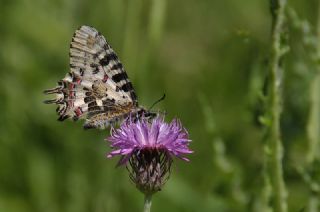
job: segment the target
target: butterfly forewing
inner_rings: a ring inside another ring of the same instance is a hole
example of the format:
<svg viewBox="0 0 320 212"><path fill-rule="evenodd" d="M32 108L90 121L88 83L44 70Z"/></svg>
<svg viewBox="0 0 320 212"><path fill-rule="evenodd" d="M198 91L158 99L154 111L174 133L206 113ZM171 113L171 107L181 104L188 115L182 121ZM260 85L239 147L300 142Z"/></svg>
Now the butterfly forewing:
<svg viewBox="0 0 320 212"><path fill-rule="evenodd" d="M94 28L87 26L82 26L75 32L70 45L70 71L65 78L58 82L58 87L46 90L46 94L56 93L56 99L46 101L46 103L53 103L58 104L57 113L60 115L59 120L64 120L70 117L75 120L82 118L86 118L85 128L104 128L110 122L117 121L136 109L138 105L136 94L121 63L116 54L103 36Z"/></svg>

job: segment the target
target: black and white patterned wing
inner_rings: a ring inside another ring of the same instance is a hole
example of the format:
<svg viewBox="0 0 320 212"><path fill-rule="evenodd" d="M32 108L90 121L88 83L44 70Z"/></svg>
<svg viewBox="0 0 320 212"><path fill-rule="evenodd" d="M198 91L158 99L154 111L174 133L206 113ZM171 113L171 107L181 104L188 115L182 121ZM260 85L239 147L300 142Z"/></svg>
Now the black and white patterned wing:
<svg viewBox="0 0 320 212"><path fill-rule="evenodd" d="M95 29L91 27L87 26L81 26L75 33L72 39L70 47L70 64L71 72L84 78L100 79L101 81L105 82L115 91L119 92L124 95L129 97L129 100L137 104L137 99L133 88L124 69L122 64L114 51L103 36Z"/></svg>
<svg viewBox="0 0 320 212"><path fill-rule="evenodd" d="M121 63L116 54L103 36L94 28L87 26L82 26L75 32L70 45L70 71L65 78L58 82L58 87L46 90L46 94L56 93L56 99L46 101L46 103L54 103L59 105L57 109L59 116L59 120L64 120L70 117L75 120L82 118L86 119L85 127L104 127L108 122L129 112L138 106L137 98L135 92Z"/></svg>

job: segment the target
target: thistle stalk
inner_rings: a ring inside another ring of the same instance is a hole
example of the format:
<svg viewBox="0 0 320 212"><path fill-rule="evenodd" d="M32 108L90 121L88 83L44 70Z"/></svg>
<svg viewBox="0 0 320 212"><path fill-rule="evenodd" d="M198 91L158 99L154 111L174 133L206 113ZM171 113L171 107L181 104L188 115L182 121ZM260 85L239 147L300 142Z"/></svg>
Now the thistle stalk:
<svg viewBox="0 0 320 212"><path fill-rule="evenodd" d="M270 80L268 97L269 101L268 113L270 120L270 124L268 127L269 134L268 141L269 156L268 154L268 172L270 179L272 190L272 199L274 211L279 212L287 212L287 195L283 175L282 159L283 157L283 148L281 138L280 120L281 110L281 100L282 70L280 64L281 59L286 50L281 44L281 39L283 34L284 14L284 9L286 4L286 0L270 0L272 19L272 41L269 72Z"/></svg>
<svg viewBox="0 0 320 212"><path fill-rule="evenodd" d="M145 194L144 207L144 211L142 212L150 212L151 210L152 198L152 194Z"/></svg>

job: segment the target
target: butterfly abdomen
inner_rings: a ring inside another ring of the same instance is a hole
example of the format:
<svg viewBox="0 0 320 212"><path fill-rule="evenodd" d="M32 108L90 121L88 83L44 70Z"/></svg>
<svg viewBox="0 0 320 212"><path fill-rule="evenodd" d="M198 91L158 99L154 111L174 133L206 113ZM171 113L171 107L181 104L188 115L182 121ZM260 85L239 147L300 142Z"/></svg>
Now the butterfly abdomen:
<svg viewBox="0 0 320 212"><path fill-rule="evenodd" d="M137 109L136 108L132 103L128 103L130 104L120 106L116 110L112 110L112 108L106 109L104 113L90 113L93 114L87 118L85 123L84 126L85 129L98 128L99 128L103 129L108 127L108 126L117 124L121 121L127 118L131 114L135 114Z"/></svg>

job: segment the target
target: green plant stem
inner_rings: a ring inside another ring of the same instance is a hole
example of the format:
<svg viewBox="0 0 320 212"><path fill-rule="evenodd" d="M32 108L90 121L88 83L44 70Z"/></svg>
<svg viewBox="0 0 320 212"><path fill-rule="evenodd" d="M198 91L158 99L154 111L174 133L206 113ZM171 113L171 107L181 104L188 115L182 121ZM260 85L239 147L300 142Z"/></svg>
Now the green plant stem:
<svg viewBox="0 0 320 212"><path fill-rule="evenodd" d="M133 1L128 1L127 7L125 24L124 31L123 55L123 57L125 60L126 69L129 70L139 70L135 67L140 67L139 60L140 57L136 50L140 49L140 46L139 39L141 36L139 32L139 30L141 27L141 16L142 12L143 4L142 0L137 0ZM134 71L133 71L131 72L130 73L130 77L134 82L135 80L136 76Z"/></svg>
<svg viewBox="0 0 320 212"><path fill-rule="evenodd" d="M149 40L149 44L152 45L158 46L159 43L163 33L165 17L166 17L166 4L167 4L166 0L153 0L150 2L152 2L149 16L148 33Z"/></svg>
<svg viewBox="0 0 320 212"><path fill-rule="evenodd" d="M310 90L310 111L308 123L307 127L309 146L309 148L306 160L309 165L314 166L313 162L316 160L319 160L320 140L320 63L319 65L320 52L320 1L318 4L318 10L317 31L317 35L316 39L318 44L316 48L317 57L315 62L317 63L316 69L316 73L313 80L311 81ZM317 193L311 192L309 199L308 206L308 212L314 212L318 211L320 205L319 202L319 198Z"/></svg>
<svg viewBox="0 0 320 212"><path fill-rule="evenodd" d="M314 195L309 198L308 209L307 211L310 212L318 212L319 210L318 211L319 205L319 200L318 200L319 198L315 195Z"/></svg>
<svg viewBox="0 0 320 212"><path fill-rule="evenodd" d="M153 0L149 2L151 3L150 8L148 19L147 37L144 51L142 57L143 58L141 66L139 69L139 79L141 87L150 87L149 82L150 74L147 73L152 70L151 65L157 61L154 59L158 58L158 49L160 45L164 30L166 14L166 8L167 0ZM150 94L148 90L143 90L144 94L149 96Z"/></svg>
<svg viewBox="0 0 320 212"><path fill-rule="evenodd" d="M320 54L320 3L318 3L318 10L317 31L317 35L316 39L318 44L316 48L317 57L317 61L315 61L317 64L317 68L316 73L313 80L311 81L310 90L310 111L307 129L309 141L309 150L307 156L307 161L310 165L314 160L319 159L320 141L320 85L320 66L319 62Z"/></svg>
<svg viewBox="0 0 320 212"><path fill-rule="evenodd" d="M151 210L152 198L152 194L145 194L144 205L144 212L150 212Z"/></svg>
<svg viewBox="0 0 320 212"><path fill-rule="evenodd" d="M281 45L281 36L283 32L284 13L284 9L286 4L286 0L270 0L271 5L272 21L272 44L270 60L270 88L269 92L270 108L270 120L271 118L270 129L269 145L270 155L269 171L273 195L273 204L274 211L279 212L283 212L287 211L287 195L284 182L283 175L282 159L283 157L283 150L281 138L280 122L281 106L281 97L282 71L280 65L280 60L284 53L284 49Z"/></svg>
<svg viewBox="0 0 320 212"><path fill-rule="evenodd" d="M310 165L314 160L319 159L319 158L320 136L320 83L320 67L318 67L317 73L314 79L312 80L310 88L310 111L308 124L307 128L309 141L309 150L307 156L307 161Z"/></svg>

